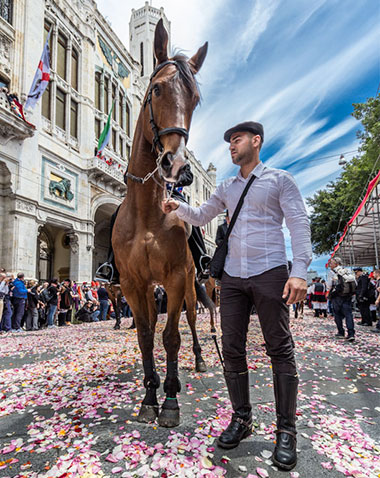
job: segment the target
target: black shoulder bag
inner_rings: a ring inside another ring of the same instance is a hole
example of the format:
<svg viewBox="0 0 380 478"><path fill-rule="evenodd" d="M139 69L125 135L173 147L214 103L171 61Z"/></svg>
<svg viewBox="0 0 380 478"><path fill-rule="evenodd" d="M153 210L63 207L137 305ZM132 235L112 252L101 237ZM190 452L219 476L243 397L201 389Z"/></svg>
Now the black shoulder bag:
<svg viewBox="0 0 380 478"><path fill-rule="evenodd" d="M231 221L229 225L224 239L221 245L217 247L210 263L210 273L213 278L220 280L223 274L225 261L228 251L228 240L244 201L244 199L252 183L256 177L255 175L252 175L245 188L240 198L232 217Z"/></svg>

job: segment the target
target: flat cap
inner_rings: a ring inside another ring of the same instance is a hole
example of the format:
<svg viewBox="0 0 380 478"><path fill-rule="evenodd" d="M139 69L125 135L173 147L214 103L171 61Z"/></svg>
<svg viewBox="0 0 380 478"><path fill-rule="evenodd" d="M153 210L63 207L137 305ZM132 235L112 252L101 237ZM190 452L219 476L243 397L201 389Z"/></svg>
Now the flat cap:
<svg viewBox="0 0 380 478"><path fill-rule="evenodd" d="M226 142L230 142L230 139L233 134L239 132L250 132L261 137L261 141L263 144L264 140L264 132L263 125L260 123L251 121L247 121L239 124L227 130L224 134L224 139Z"/></svg>
<svg viewBox="0 0 380 478"><path fill-rule="evenodd" d="M354 272L358 271L362 271L364 270L360 267L356 267L352 269L354 270L352 271L356 271Z"/></svg>

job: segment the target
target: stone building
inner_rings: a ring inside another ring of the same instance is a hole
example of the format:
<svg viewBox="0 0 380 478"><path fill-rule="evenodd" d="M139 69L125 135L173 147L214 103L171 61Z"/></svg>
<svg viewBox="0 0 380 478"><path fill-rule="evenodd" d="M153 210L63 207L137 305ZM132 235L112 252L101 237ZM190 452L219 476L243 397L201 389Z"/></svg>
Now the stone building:
<svg viewBox="0 0 380 478"><path fill-rule="evenodd" d="M27 118L35 127L29 126L12 111L4 91L0 95L0 266L15 272L22 270L29 277L45 279L56 275L60 280L68 276L80 282L90 280L96 268L107 256L110 217L122 200L126 192L123 178L130 152L134 130L146 86L146 80L153 67L153 61L147 62L153 40L154 25L162 16L170 31L170 25L162 9L156 9L146 4L142 9L132 12L131 24L135 22L130 48L133 55L125 48L92 0L0 0L0 86L17 93L21 101L25 100L39 62L44 43L50 29L51 74L49 86L33 111L28 112ZM187 192L193 203L201 202L215 187L215 170L211 167L207 173L189 152L190 159L199 173L197 186ZM112 135L103 160L94 156L97 140L104 126L112 104ZM213 226L206 226L206 241L211 252L214 235ZM136 20L151 25L141 36Z"/></svg>

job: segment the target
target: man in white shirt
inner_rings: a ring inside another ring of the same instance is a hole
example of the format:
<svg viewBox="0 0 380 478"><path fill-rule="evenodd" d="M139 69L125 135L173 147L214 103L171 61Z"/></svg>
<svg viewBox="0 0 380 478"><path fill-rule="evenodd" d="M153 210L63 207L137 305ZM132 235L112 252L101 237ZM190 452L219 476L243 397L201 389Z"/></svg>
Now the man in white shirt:
<svg viewBox="0 0 380 478"><path fill-rule="evenodd" d="M289 305L305 299L307 287L306 277L311 258L310 228L303 200L293 178L288 172L265 167L258 157L264 138L263 125L253 122L244 122L226 131L224 138L229 143L233 163L241 167L236 177L230 178L219 185L210 199L197 208L170 199L162 202L162 208L165 213L175 212L179 218L194 225L204 225L227 208L232 216L241 195L249 179L254 175L255 179L248 192L228 241L228 251L221 283L221 318L223 353L225 364L225 377L234 413L230 424L218 439L218 446L231 449L251 433L252 421L246 353L246 340L252 305L256 307L266 346L266 350L272 362L277 419L277 442L273 457L274 464L286 470L292 469L297 464L295 419L298 383L298 378L294 356L294 344L289 327ZM293 256L292 270L288 278L287 261L282 225L284 217L290 231Z"/></svg>

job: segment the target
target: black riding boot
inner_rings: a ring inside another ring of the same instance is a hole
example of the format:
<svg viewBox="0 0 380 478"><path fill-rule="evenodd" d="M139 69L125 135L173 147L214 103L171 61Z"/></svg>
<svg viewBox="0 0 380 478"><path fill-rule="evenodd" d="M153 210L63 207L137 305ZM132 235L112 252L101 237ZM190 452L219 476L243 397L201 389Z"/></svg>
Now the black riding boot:
<svg viewBox="0 0 380 478"><path fill-rule="evenodd" d="M277 437L276 446L272 458L274 464L280 468L286 470L290 470L297 464L296 443L296 425L295 427L298 383L298 375L286 374L281 374L273 373L275 401L276 403L277 425L276 433Z"/></svg>
<svg viewBox="0 0 380 478"><path fill-rule="evenodd" d="M226 430L222 432L217 441L218 446L226 449L230 449L238 446L241 440L249 436L252 432L252 417L250 400L249 395L249 378L248 371L239 373L237 372L225 372L225 378L230 398L234 412L231 421Z"/></svg>

